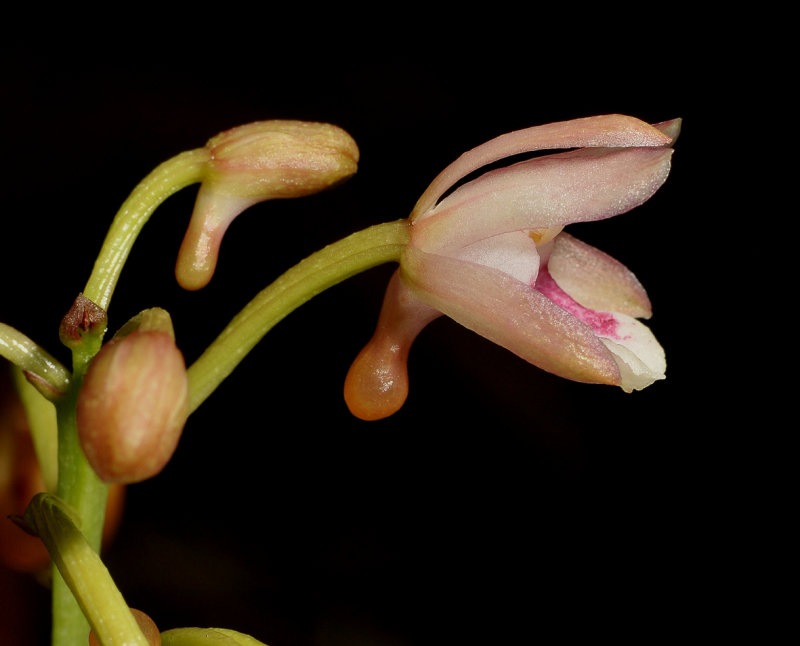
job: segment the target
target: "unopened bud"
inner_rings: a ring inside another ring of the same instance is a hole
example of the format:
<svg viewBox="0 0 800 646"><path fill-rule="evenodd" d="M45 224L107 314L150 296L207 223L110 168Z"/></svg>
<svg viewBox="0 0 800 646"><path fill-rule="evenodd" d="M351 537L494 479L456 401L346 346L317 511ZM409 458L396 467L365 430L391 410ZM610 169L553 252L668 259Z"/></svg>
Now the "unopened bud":
<svg viewBox="0 0 800 646"><path fill-rule="evenodd" d="M205 176L199 190L193 215L178 256L176 278L185 289L200 289L208 283L214 271L223 235L236 216L254 204L270 199L293 198L313 194L340 183L356 172L359 154L355 141L342 129L327 123L274 120L252 123L228 130L211 139L207 144L210 156Z"/></svg>
<svg viewBox="0 0 800 646"><path fill-rule="evenodd" d="M107 315L104 309L80 293L62 320L59 329L60 340L68 347L72 349L79 347L87 336L94 337L99 342L106 330L107 322Z"/></svg>
<svg viewBox="0 0 800 646"><path fill-rule="evenodd" d="M211 155L207 180L218 191L261 200L265 199L298 197L320 191L350 176L356 171L359 152L354 140L342 129L330 124L298 121L274 120L251 123L228 130L210 139L207 145Z"/></svg>
<svg viewBox="0 0 800 646"><path fill-rule="evenodd" d="M89 462L100 478L107 482L133 483L152 477L161 471L174 453L189 412L189 389L184 359L174 340L170 321L168 327L150 327L145 323L123 336L117 336L106 344L92 361L83 382L77 403L77 424L80 441ZM157 316L145 316L145 321L159 320Z"/></svg>

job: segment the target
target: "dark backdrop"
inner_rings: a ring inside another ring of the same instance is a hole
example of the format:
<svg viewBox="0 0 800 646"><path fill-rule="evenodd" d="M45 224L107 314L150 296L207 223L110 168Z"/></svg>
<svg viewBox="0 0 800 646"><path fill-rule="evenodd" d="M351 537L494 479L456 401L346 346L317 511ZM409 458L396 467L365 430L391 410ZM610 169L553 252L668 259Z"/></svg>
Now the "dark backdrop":
<svg viewBox="0 0 800 646"><path fill-rule="evenodd" d="M332 192L298 200L261 204L237 219L223 241L219 269L208 289L183 293L173 280L173 265L197 189L186 189L159 208L134 248L109 311L112 330L144 307L163 306L172 313L179 343L190 362L253 295L303 256L361 227L406 216L433 176L462 152L504 132L551 121L619 111L652 122L684 117L671 176L651 202L614 220L575 227L571 232L622 260L641 278L654 304L651 327L667 351L668 378L639 393L572 383L542 372L448 320L440 319L424 331L411 352L411 393L405 408L388 420L366 424L349 416L341 394L346 369L373 329L391 266L379 267L329 290L281 322L188 422L175 458L159 477L128 489L126 517L105 559L129 603L148 612L163 629L187 624L242 629L271 645L492 643L589 634L613 637L679 636L704 609L718 559L703 531L714 513L715 484L709 488L710 406L702 397L706 374L698 319L707 258L695 255L708 196L697 189L714 130L705 108L726 81L703 70L717 63L676 57L680 42L590 40L574 59L561 48L529 44L488 55L477 45L423 47L411 37L404 50L330 41L315 49L300 39L239 41L234 37L168 45L165 34L153 34L134 49L124 40L10 40L3 70L3 225L0 231L1 320L18 327L67 362L57 337L58 322L84 284L111 218L134 185L160 162L234 125L261 119L291 118L332 122L350 131L362 151L359 173Z"/></svg>

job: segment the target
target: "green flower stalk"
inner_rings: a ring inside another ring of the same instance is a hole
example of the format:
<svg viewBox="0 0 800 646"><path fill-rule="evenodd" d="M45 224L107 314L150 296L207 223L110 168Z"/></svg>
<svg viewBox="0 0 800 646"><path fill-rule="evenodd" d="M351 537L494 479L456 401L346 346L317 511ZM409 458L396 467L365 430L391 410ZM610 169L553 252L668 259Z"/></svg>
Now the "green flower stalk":
<svg viewBox="0 0 800 646"><path fill-rule="evenodd" d="M273 326L298 307L326 289L354 275L381 264L398 260L410 236L406 219L367 228L326 247L300 262L259 293L228 325L217 338L189 368L190 408L193 412L205 400Z"/></svg>
<svg viewBox="0 0 800 646"><path fill-rule="evenodd" d="M147 639L150 646L161 646L162 642L160 633L154 621L146 614L134 608L130 608L131 615L133 615L143 634ZM100 642L95 632L91 631L89 638L89 646L103 646Z"/></svg>
<svg viewBox="0 0 800 646"><path fill-rule="evenodd" d="M48 491L56 491L58 476L58 460L57 441L58 434L56 410L53 403L42 397L39 391L25 378L24 374L20 369L15 367L11 372L14 384L25 412L36 456L45 486Z"/></svg>
<svg viewBox="0 0 800 646"><path fill-rule="evenodd" d="M45 397L52 400L56 400L65 394L70 384L70 376L68 370L57 360L32 340L11 326L0 322L0 356L4 357L17 366Z"/></svg>
<svg viewBox="0 0 800 646"><path fill-rule="evenodd" d="M185 187L201 181L210 155L206 147L182 153L163 163L151 172L134 190L120 208L111 225L83 292L84 296L100 308L107 310L120 275L134 243L143 227L157 207L173 194Z"/></svg>
<svg viewBox="0 0 800 646"><path fill-rule="evenodd" d="M401 407L408 391L406 364L409 346L425 325L440 315L448 316L548 371L579 381L615 384L630 392L664 377L663 350L633 317L649 317L649 301L635 277L619 263L561 231L569 223L607 218L643 203L666 179L679 120L653 126L628 117L609 115L511 132L465 154L433 181L408 218L366 228L324 248L298 263L253 298L187 370L168 313L158 307L142 311L105 344L110 301L133 244L156 207L181 188L200 182L195 208L176 261L175 277L184 289L199 290L212 279L225 230L243 210L261 201L305 196L337 185L357 171L359 149L349 134L330 124L289 121L262 121L234 128L214 137L202 148L182 153L161 164L135 188L114 218L85 287L61 322L59 338L72 352L72 373L22 333L0 322L0 355L14 362L49 490L32 498L22 523L42 540L53 560L53 646L75 646L88 643L112 646L211 646L265 646L251 636L221 628L179 628L146 637L99 556L109 482L135 483L160 473L174 453L186 420L275 325L314 296L353 275L389 261L400 264L390 284L374 338L354 362L345 384L345 399L352 412L363 419L382 419ZM499 169L457 186L458 181L482 166L522 151L575 147L572 152L540 157Z"/></svg>
<svg viewBox="0 0 800 646"><path fill-rule="evenodd" d="M115 287L134 242L156 208L171 195L189 185L201 183L194 212L177 260L176 277L185 289L199 289L209 281L214 270L221 240L232 220L248 207L266 200L306 196L331 187L345 180L356 172L359 155L355 142L344 130L330 124L283 120L273 120L251 123L231 129L210 139L205 147L182 153L161 164L140 183L120 208L111 225L83 294L100 308L107 310Z"/></svg>
<svg viewBox="0 0 800 646"><path fill-rule="evenodd" d="M99 356L107 323L106 311L133 244L156 208L171 195L190 184L202 182L198 205L180 255L190 263L178 263L176 274L186 288L195 289L202 285L188 276L210 278L216 259L216 249L227 225L243 209L262 200L306 195L332 186L355 173L358 151L350 136L334 126L277 120L243 126L213 137L205 147L182 153L161 164L136 187L114 218L85 287L62 322L58 335L74 356L72 375L31 341L8 326L0 326L0 353L22 368L39 389L57 402L58 440L58 494L82 519L81 530L94 552L99 552L108 486L103 480L137 481L158 472L171 455L186 417L186 373L182 361L170 361L165 383L154 359L180 356L172 339L154 331L136 330L124 340L110 344L105 358ZM53 586L53 645L70 646L82 640L83 618L66 582L55 572ZM131 403L150 387L149 376L164 388L160 407L150 413L165 422L159 434L129 434L127 430L143 421ZM211 239L214 262L198 266L197 258L203 256ZM158 454L143 470L141 456L151 453ZM121 395L136 380L135 398ZM91 458L91 466L79 440L79 427L83 428L81 438ZM159 437L158 443L130 439Z"/></svg>
<svg viewBox="0 0 800 646"><path fill-rule="evenodd" d="M100 550L109 485L101 481L88 462L79 442L75 417L76 402L83 375L77 375L66 397L56 405L58 429L58 478L57 495L73 509L81 520L80 531L89 545L98 554ZM53 571L53 646L70 646L85 638L85 621L83 614L67 584L58 571Z"/></svg>
<svg viewBox="0 0 800 646"><path fill-rule="evenodd" d="M40 537L47 548L56 567L75 598L89 624L63 638L63 644L86 644L89 636L89 625L103 646L151 646L147 640L104 564L78 527L74 514L65 503L51 494L43 493L34 497L25 513L24 522L28 529ZM59 643L59 636L54 636L54 642Z"/></svg>

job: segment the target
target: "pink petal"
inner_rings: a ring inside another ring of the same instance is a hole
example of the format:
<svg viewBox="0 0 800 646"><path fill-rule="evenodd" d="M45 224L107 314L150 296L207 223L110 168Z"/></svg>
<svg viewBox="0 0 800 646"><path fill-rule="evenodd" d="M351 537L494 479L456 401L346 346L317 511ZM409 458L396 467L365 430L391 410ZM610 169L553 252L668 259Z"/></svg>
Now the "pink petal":
<svg viewBox="0 0 800 646"><path fill-rule="evenodd" d="M515 231L483 239L456 251L452 256L460 260L471 262L496 269L511 276L525 284L532 285L536 279L540 264L540 260L536 244L527 232Z"/></svg>
<svg viewBox="0 0 800 646"><path fill-rule="evenodd" d="M679 136L682 125L682 119L677 118L671 120L653 124L653 127L657 129L669 137L670 137L670 141L669 145L672 146L676 141Z"/></svg>
<svg viewBox="0 0 800 646"><path fill-rule="evenodd" d="M672 149L653 147L649 148L585 148L566 153L546 156L487 173L479 178L460 187L422 218L413 223L412 238L415 246L427 251L448 253L482 239L506 232L554 227L576 222L604 219L627 211L648 200L664 182L669 172Z"/></svg>
<svg viewBox="0 0 800 646"><path fill-rule="evenodd" d="M620 385L621 376L615 358L590 327L531 287L498 270L440 255L430 254L410 246L405 251L401 261L402 277L420 300L445 314L467 328L504 347L531 363L551 373L582 382Z"/></svg>
<svg viewBox="0 0 800 646"><path fill-rule="evenodd" d="M652 312L650 302L645 290L634 274L621 263L605 253L581 241L562 231L555 239L553 250L550 255L547 265L548 270L559 287L580 304L590 309L617 312L640 318L649 318Z"/></svg>
<svg viewBox="0 0 800 646"><path fill-rule="evenodd" d="M655 381L665 379L666 361L663 349L647 327L635 319L618 313L616 317L618 325L616 338L600 337L602 341L613 355L617 363L621 377L620 385L626 393L635 390L640 390L650 385Z"/></svg>
<svg viewBox="0 0 800 646"><path fill-rule="evenodd" d="M504 134L465 153L438 175L418 201L411 215L411 221L424 216L442 195L459 180L474 171L493 162L517 154L546 149L589 147L621 147L664 146L669 145L671 141L669 134L665 134L646 123L635 118L623 115L611 114L546 124Z"/></svg>
<svg viewBox="0 0 800 646"><path fill-rule="evenodd" d="M560 307L588 325L611 353L618 366L620 377L619 385L627 392L649 386L657 379L663 379L666 367L664 352L648 328L632 317L618 312L590 309L577 302L555 282L546 267L539 272L535 288Z"/></svg>

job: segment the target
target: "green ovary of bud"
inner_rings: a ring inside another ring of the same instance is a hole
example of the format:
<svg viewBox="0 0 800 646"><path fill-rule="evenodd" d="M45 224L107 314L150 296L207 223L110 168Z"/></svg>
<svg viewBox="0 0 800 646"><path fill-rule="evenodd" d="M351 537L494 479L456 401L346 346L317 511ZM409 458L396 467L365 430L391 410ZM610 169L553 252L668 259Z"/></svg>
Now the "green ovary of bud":
<svg viewBox="0 0 800 646"><path fill-rule="evenodd" d="M77 424L80 441L89 462L100 478L107 482L133 483L153 477L161 471L174 453L189 412L189 390L185 362L170 333L164 330L138 329L122 337L113 339L104 346L92 362L82 384L77 406Z"/></svg>

